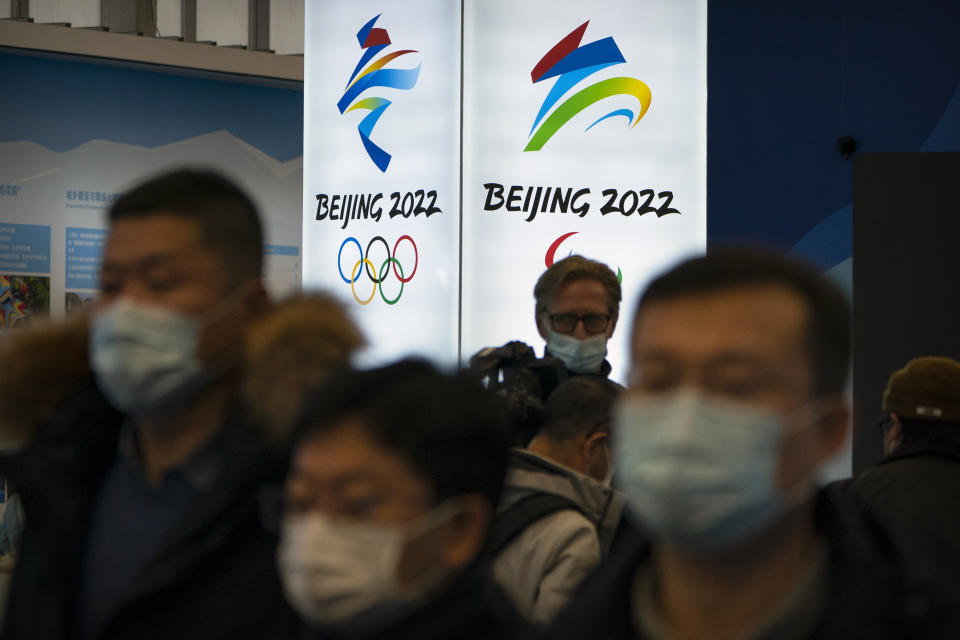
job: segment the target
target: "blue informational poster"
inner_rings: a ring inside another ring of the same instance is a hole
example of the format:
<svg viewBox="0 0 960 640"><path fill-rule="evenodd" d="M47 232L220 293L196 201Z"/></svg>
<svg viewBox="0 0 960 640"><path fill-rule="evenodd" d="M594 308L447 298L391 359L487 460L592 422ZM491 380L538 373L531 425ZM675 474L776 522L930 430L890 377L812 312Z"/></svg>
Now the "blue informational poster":
<svg viewBox="0 0 960 640"><path fill-rule="evenodd" d="M28 273L49 274L50 268L51 228L45 225L0 223L0 272L17 272Z"/></svg>
<svg viewBox="0 0 960 640"><path fill-rule="evenodd" d="M107 234L105 230L68 227L66 231L66 255L65 260L66 266L65 281L67 289L94 290L98 289L97 280Z"/></svg>
<svg viewBox="0 0 960 640"><path fill-rule="evenodd" d="M0 49L0 67L7 86L17 87L0 101L0 296L5 296L0 311L0 327L21 326L41 314L57 318L82 307L97 295L100 262L106 239L108 209L132 186L157 173L183 166L213 168L243 186L260 208L270 249L265 257L267 287L274 296L282 296L299 289L303 94L299 83L188 71L178 73L171 69Z"/></svg>
<svg viewBox="0 0 960 640"><path fill-rule="evenodd" d="M35 319L47 316L50 310L51 227L44 225L9 223L0 218L0 330L25 327ZM18 198L20 189L16 188L11 197Z"/></svg>

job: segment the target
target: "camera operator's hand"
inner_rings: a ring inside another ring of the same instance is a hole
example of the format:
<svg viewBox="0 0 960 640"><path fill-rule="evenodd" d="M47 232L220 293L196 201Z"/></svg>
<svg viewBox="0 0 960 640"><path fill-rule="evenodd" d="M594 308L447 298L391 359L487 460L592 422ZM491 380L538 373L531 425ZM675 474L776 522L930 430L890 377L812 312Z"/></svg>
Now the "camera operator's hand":
<svg viewBox="0 0 960 640"><path fill-rule="evenodd" d="M504 367L521 366L536 360L536 355L532 347L520 341L511 341L500 347L488 347L479 351L470 358L469 365L471 369L483 375Z"/></svg>

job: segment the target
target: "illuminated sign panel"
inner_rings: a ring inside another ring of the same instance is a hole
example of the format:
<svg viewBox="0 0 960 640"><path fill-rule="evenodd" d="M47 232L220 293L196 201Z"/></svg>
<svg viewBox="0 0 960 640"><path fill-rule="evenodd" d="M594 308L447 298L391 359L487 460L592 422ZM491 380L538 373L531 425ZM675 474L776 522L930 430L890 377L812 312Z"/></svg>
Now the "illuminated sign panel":
<svg viewBox="0 0 960 640"><path fill-rule="evenodd" d="M354 315L373 342L368 359L380 361L412 352L450 363L481 348L518 338L541 349L533 318L533 284L548 264L572 252L606 262L621 277L624 290L620 330L610 345L615 378L622 380L626 369L625 330L638 293L652 275L685 256L705 249L706 79L706 0L607 1L471 0L461 3L440 1L306 3L303 287L331 289L353 308Z"/></svg>
<svg viewBox="0 0 960 640"><path fill-rule="evenodd" d="M345 302L371 342L367 358L373 362L415 353L448 363L457 361L459 272L460 6L447 1L371 2L356 0L348 2L306 2L303 263L303 288L329 290Z"/></svg>
<svg viewBox="0 0 960 640"><path fill-rule="evenodd" d="M651 276L680 258L705 249L706 77L706 2L649 1L563 2L486 0L466 3L464 42L463 352L466 357L484 346L520 339L540 349L543 341L536 332L532 291L537 278L551 262L574 252L606 263L620 275L624 292L620 328L609 345L614 377L623 381L627 368L626 331L637 294Z"/></svg>

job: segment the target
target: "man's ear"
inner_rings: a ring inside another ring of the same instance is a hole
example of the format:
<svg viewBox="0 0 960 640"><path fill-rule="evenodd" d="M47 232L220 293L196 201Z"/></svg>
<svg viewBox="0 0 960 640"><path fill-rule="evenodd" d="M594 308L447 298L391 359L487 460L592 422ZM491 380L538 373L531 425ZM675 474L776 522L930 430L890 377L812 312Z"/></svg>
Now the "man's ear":
<svg viewBox="0 0 960 640"><path fill-rule="evenodd" d="M442 555L442 562L447 569L455 571L465 567L478 557L486 542L490 531L493 515L493 508L488 499L480 494L469 494L456 498L460 508L449 524L450 535Z"/></svg>
<svg viewBox="0 0 960 640"><path fill-rule="evenodd" d="M250 298L250 306L252 311L263 313L271 307L271 300L264 283L259 277L251 285L252 292Z"/></svg>
<svg viewBox="0 0 960 640"><path fill-rule="evenodd" d="M230 308L211 322L203 327L197 351L198 356L202 362L210 363L232 351L232 347L244 339L244 332L250 323L264 315L270 308L271 303L261 278L249 278L242 281L228 294L224 303Z"/></svg>
<svg viewBox="0 0 960 640"><path fill-rule="evenodd" d="M611 458L611 450L609 444L609 433L605 431L596 431L585 438L583 447L585 467L583 473L598 481L602 481L608 473L610 466L613 462Z"/></svg>
<svg viewBox="0 0 960 640"><path fill-rule="evenodd" d="M607 339L611 338L615 330L618 318L618 314L614 314L611 318L609 326L607 332Z"/></svg>
<svg viewBox="0 0 960 640"><path fill-rule="evenodd" d="M588 455L594 454L597 449L602 447L609 442L609 434L605 431L597 430L599 431L595 431L585 438L585 450Z"/></svg>
<svg viewBox="0 0 960 640"><path fill-rule="evenodd" d="M844 394L837 393L824 397L821 401L821 414L816 424L820 445L819 458L821 463L835 456L843 447L849 434L850 420L850 410Z"/></svg>
<svg viewBox="0 0 960 640"><path fill-rule="evenodd" d="M884 454L887 455L895 451L902 444L903 438L903 424L897 414L890 414L891 422L884 435Z"/></svg>
<svg viewBox="0 0 960 640"><path fill-rule="evenodd" d="M845 397L841 392L817 397L814 403L809 404L810 410L802 412L802 422L791 422L794 428L788 429L781 443L776 475L778 488L787 492L801 483L811 479L814 472L828 461L837 455L844 445L847 437L850 423L849 410Z"/></svg>

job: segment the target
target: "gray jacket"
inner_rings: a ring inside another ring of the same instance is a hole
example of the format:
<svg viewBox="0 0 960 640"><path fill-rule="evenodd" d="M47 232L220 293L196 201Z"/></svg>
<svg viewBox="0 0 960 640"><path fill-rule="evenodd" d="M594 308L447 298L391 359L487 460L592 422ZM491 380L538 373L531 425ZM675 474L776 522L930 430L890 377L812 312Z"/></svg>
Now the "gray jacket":
<svg viewBox="0 0 960 640"><path fill-rule="evenodd" d="M608 551L625 506L625 496L585 475L539 455L520 449L511 452L504 495L498 510L502 512L521 499L536 493L551 493L573 500L584 513L568 509L546 516L529 526L495 558L493 567L494 577L524 616L534 624L546 624L567 604L578 585L597 566Z"/></svg>

